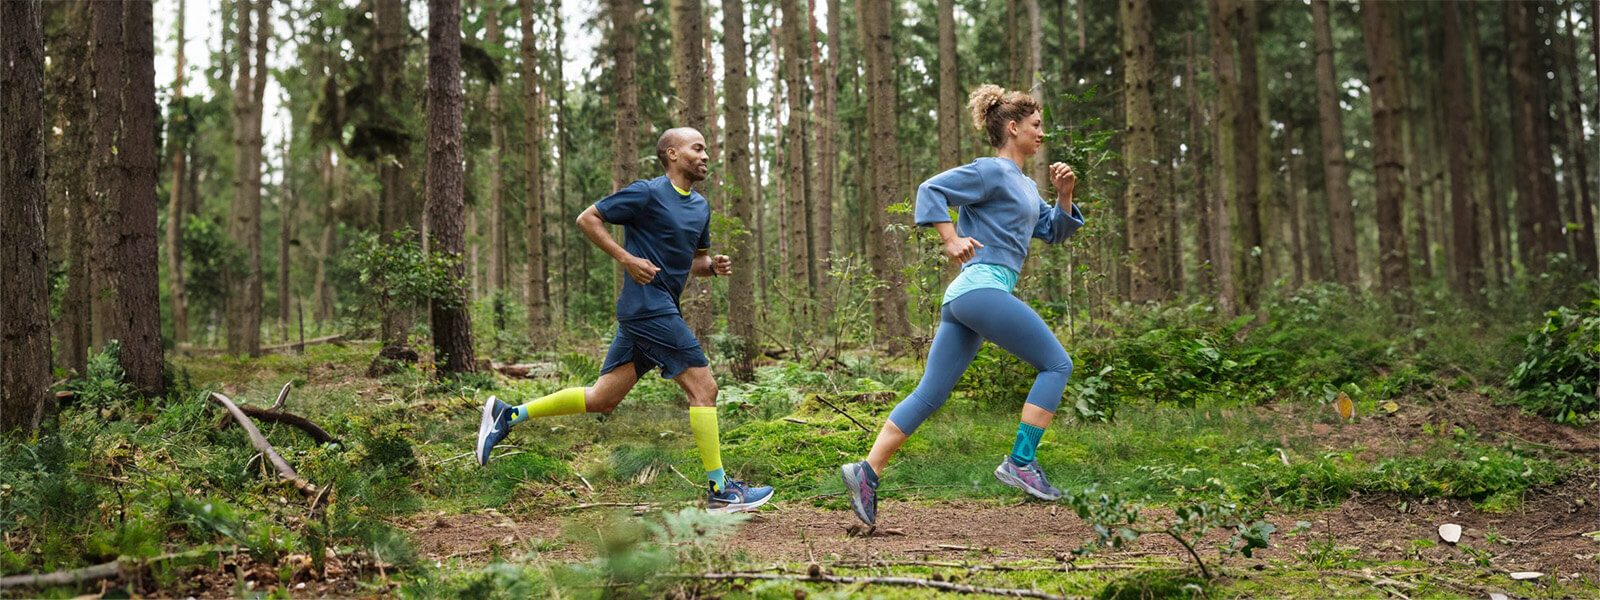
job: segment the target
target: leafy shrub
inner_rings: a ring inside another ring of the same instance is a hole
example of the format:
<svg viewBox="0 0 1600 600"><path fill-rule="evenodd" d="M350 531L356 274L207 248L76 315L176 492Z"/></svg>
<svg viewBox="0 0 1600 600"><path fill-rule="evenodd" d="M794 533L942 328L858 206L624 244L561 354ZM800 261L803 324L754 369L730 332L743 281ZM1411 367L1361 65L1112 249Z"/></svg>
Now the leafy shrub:
<svg viewBox="0 0 1600 600"><path fill-rule="evenodd" d="M1513 370L1506 384L1517 392L1515 402L1532 411L1569 423L1600 418L1600 398L1597 394L1597 381L1600 377L1600 299L1591 299L1576 307L1561 307L1548 312L1544 323L1527 336L1523 360Z"/></svg>

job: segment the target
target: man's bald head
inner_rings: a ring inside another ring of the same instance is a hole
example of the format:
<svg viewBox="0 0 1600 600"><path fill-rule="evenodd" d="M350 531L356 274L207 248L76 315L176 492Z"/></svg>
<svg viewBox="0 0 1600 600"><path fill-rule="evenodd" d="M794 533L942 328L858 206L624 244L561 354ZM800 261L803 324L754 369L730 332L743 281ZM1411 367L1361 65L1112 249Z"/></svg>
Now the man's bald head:
<svg viewBox="0 0 1600 600"><path fill-rule="evenodd" d="M703 135L693 127L678 127L666 130L657 140L656 154L664 169L670 172L672 168L671 159L689 162L680 168L696 180L704 179L703 165L706 153L706 143Z"/></svg>

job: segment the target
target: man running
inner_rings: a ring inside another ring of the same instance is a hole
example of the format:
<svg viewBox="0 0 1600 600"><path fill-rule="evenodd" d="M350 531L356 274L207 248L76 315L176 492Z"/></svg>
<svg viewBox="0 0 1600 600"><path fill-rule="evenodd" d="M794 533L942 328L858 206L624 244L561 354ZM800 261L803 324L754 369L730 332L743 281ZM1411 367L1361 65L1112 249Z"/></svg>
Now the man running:
<svg viewBox="0 0 1600 600"><path fill-rule="evenodd" d="M718 390L701 346L680 314L679 299L689 276L730 276L732 259L725 255L709 256L710 207L706 199L691 187L708 176L707 145L700 131L684 127L667 130L658 139L656 154L667 174L648 181L638 180L589 207L577 218L577 225L592 243L623 265L629 274L617 303L618 330L605 359L600 376L592 387L564 389L520 406L511 406L491 396L483 406L476 447L478 463L486 464L494 447L515 425L536 418L592 412L609 413L619 405L641 376L659 366L662 377L676 381L689 397L689 421L708 479L707 510L716 513L753 510L770 500L774 489L727 478L721 464L716 404ZM619 245L604 228L607 223L624 226L625 242Z"/></svg>

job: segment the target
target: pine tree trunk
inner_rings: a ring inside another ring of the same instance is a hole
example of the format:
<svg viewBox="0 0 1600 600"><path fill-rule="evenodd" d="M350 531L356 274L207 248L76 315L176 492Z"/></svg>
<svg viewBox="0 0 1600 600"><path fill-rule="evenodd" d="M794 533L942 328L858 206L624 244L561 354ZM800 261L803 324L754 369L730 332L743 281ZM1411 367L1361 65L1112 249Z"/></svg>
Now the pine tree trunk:
<svg viewBox="0 0 1600 600"><path fill-rule="evenodd" d="M409 116L410 98L403 74L407 71L405 41L407 18L404 3L400 0L375 0L373 5L374 49L373 87L381 99L380 103L397 118L379 120L384 127L407 128L404 120ZM413 198L414 194L410 188L412 177L407 171L415 168L408 149L386 148L378 166L380 229L381 243L393 243L394 234L407 228L412 229L411 240L421 243L422 216ZM384 344L408 342L413 316L410 308L387 311L382 317L381 339Z"/></svg>
<svg viewBox="0 0 1600 600"><path fill-rule="evenodd" d="M1339 100L1340 94L1337 84L1328 0L1312 0L1316 62L1317 90L1322 157L1328 212L1330 240L1335 272L1338 282L1352 287L1359 283L1360 277L1351 190L1349 184L1349 165L1346 157Z"/></svg>
<svg viewBox="0 0 1600 600"><path fill-rule="evenodd" d="M1078 49L1080 55L1086 53L1087 45L1087 29L1086 24L1087 20L1086 5L1087 0L1076 0L1076 17Z"/></svg>
<svg viewBox="0 0 1600 600"><path fill-rule="evenodd" d="M1469 127L1453 126L1448 128L1452 226L1455 241L1450 272L1453 288L1464 298L1473 298L1482 283L1482 265L1477 244L1479 237L1473 194L1472 167L1479 161L1473 154L1475 148ZM1446 119L1453 124L1470 123L1473 118L1468 102L1465 65L1456 0L1445 0L1443 7L1443 78Z"/></svg>
<svg viewBox="0 0 1600 600"><path fill-rule="evenodd" d="M488 89L487 103L490 114L491 149L489 154L490 170L489 240L488 287L492 294L508 288L507 235L505 221L503 162L505 151L505 127L503 121L501 91L498 83L491 83ZM498 3L491 3L485 12L486 24L485 41L495 57L504 51ZM539 180L529 179L530 188Z"/></svg>
<svg viewBox="0 0 1600 600"><path fill-rule="evenodd" d="M462 170L462 93L460 46L460 6L458 0L429 0L428 57L428 97L427 178L429 231L433 240L432 251L455 257L459 261L464 249L464 174ZM429 303L436 363L442 373L469 373L477 370L465 290L458 286L449 300L434 299ZM464 271L459 262L451 269L454 278L462 278Z"/></svg>
<svg viewBox="0 0 1600 600"><path fill-rule="evenodd" d="M1516 185L1519 255L1525 269L1532 273L1542 273L1548 269L1547 255L1564 251L1558 203L1554 180L1554 169L1547 132L1552 125L1548 117L1548 105L1544 96L1545 69L1539 59L1537 47L1541 42L1537 20L1539 4L1528 2L1505 3L1511 81L1508 90L1511 112L1512 145L1515 157L1514 177Z"/></svg>
<svg viewBox="0 0 1600 600"><path fill-rule="evenodd" d="M831 253L834 247L833 231L834 189L836 160L834 150L836 131L830 97L834 94L836 85L832 63L837 58L836 53L830 53L828 61L824 61L817 38L818 30L815 15L815 0L808 0L809 33L811 54L811 80L817 91L813 101L814 124L812 140L816 158L816 176L812 185L815 209L813 223L815 253L812 268L817 274L817 286L813 291L819 306L819 320L826 322L832 319L833 311L828 274L831 267ZM830 29L830 36L837 29Z"/></svg>
<svg viewBox="0 0 1600 600"><path fill-rule="evenodd" d="M1474 163L1474 171L1482 176L1482 193L1480 197L1484 200L1485 232L1490 241L1490 251L1487 261L1493 268L1490 281L1497 286L1506 282L1509 263L1506 228L1500 209L1503 199L1499 193L1496 169L1491 168L1494 147L1491 137L1487 105L1484 99L1483 56L1480 42L1476 3L1470 2L1465 4L1466 14L1466 35L1467 55L1472 58L1469 66L1473 120L1471 124L1478 162Z"/></svg>
<svg viewBox="0 0 1600 600"><path fill-rule="evenodd" d="M318 262L314 290L314 317L319 324L329 323L333 319L335 312L335 302L334 291L328 276L328 272L334 260L337 222L335 208L342 200L342 164L336 164L335 152L330 145L319 161L319 166L323 171L323 187L327 195L320 214L322 228L318 243Z"/></svg>
<svg viewBox="0 0 1600 600"><path fill-rule="evenodd" d="M738 0L722 0L726 130L725 157L729 185L724 187L724 202L735 225L728 241L729 253L734 262L734 270L728 286L728 315L730 330L734 338L733 375L739 381L751 381L759 347L755 303L756 272L754 256L760 249L752 246L753 209L756 197L751 175L750 132L747 65L743 3Z"/></svg>
<svg viewBox="0 0 1600 600"><path fill-rule="evenodd" d="M870 144L869 168L870 187L869 196L870 231L880 238L871 242L871 265L874 276L886 284L873 292L874 315L880 341L885 341L891 354L899 354L905 350L910 332L906 309L907 298L899 264L902 244L897 234L885 231L889 223L903 219L889 216L888 207L901 199L896 176L899 162L893 69L895 64L891 22L891 6L884 0L863 0L857 4L860 39L864 50L866 81L866 103Z"/></svg>
<svg viewBox="0 0 1600 600"><path fill-rule="evenodd" d="M1218 287L1217 297L1219 308L1226 315L1237 315L1239 298L1232 255L1232 225L1228 207L1236 203L1237 160L1235 139L1239 137L1237 75L1234 57L1233 37L1229 31L1229 21L1234 0L1208 0L1208 30L1211 36L1213 71L1217 84L1215 123L1218 134L1214 154L1218 164L1217 193L1211 206L1213 265Z"/></svg>
<svg viewBox="0 0 1600 600"><path fill-rule="evenodd" d="M297 205L298 201L289 170L285 169L279 188L281 197L279 214L280 218L280 235L278 255L277 297L278 295L277 318L280 342L287 343L289 339L289 325L291 313L291 287L290 283L291 269L289 248L296 234ZM288 143L285 139L280 145L280 156L287 160L289 154Z"/></svg>
<svg viewBox="0 0 1600 600"><path fill-rule="evenodd" d="M120 180L115 149L122 132L124 72L125 64L122 33L124 18L121 3L91 2L92 17L93 107L94 136L92 154L93 198L87 216L90 221L91 257L89 264L92 319L91 344L97 351L109 340L119 336L114 327L117 300L115 296L114 245L117 241L115 227L120 221L117 197Z"/></svg>
<svg viewBox="0 0 1600 600"><path fill-rule="evenodd" d="M809 115L805 92L808 87L804 66L806 55L802 53L802 39L808 19L800 12L796 0L779 0L781 15L780 38L783 49L782 64L788 110L784 137L786 206L787 218L780 219L788 249L785 254L789 267L788 275L791 318L791 324L803 330L809 327L811 292L817 289L818 277L813 268L815 260L811 204L811 183L807 178L807 123Z"/></svg>
<svg viewBox="0 0 1600 600"><path fill-rule="evenodd" d="M1260 137L1262 133L1257 44L1258 33L1257 4L1248 0L1237 0L1234 5L1235 16L1234 29L1238 47L1238 69L1235 148L1235 218L1240 299L1243 306L1254 307L1259 301L1263 283L1263 230L1260 200L1259 162L1262 157Z"/></svg>
<svg viewBox="0 0 1600 600"><path fill-rule="evenodd" d="M238 35L236 46L239 52L238 78L234 90L234 193L228 237L242 245L246 261L242 272L231 272L227 303L228 331L228 352L254 357L260 354L260 334L262 302L260 198L262 127L261 98L264 92L267 74L265 59L271 29L266 14L271 3L257 0L257 17L252 25L250 14L251 2L238 0ZM252 26L260 30L255 40L250 39ZM253 66L249 53L253 48L256 54Z"/></svg>
<svg viewBox="0 0 1600 600"><path fill-rule="evenodd" d="M1576 185L1578 194L1572 196L1575 215L1574 219L1583 229L1573 233L1575 250L1578 260L1586 266L1591 273L1600 272L1600 258L1597 254L1595 211L1596 204L1591 185L1589 174L1590 149L1594 147L1593 141L1586 138L1584 131L1584 109L1578 71L1577 21L1573 11L1573 5L1569 2L1566 6L1566 34L1561 55L1565 70L1568 124L1565 129L1569 138L1568 155L1572 157L1569 183ZM1591 37L1600 37L1591 30Z"/></svg>
<svg viewBox="0 0 1600 600"><path fill-rule="evenodd" d="M957 67L957 47L954 18L954 0L938 0L938 58L938 169L942 171L958 166L961 161L960 144L961 92Z"/></svg>
<svg viewBox="0 0 1600 600"><path fill-rule="evenodd" d="M612 24L611 41L614 65L615 122L612 144L612 190L619 190L636 179L638 170L635 136L639 128L637 85L635 78L637 29L635 16L638 10L637 0L609 0Z"/></svg>
<svg viewBox="0 0 1600 600"><path fill-rule="evenodd" d="M1297 288L1301 287L1307 282L1305 261L1307 253L1307 245L1305 241L1303 225L1306 219L1305 211L1300 192L1300 181L1296 178L1300 170L1294 150L1294 141L1292 119L1285 119L1282 134L1284 145L1285 191L1284 195L1287 206L1285 212L1288 218L1288 231L1290 239L1290 251L1288 257L1291 264L1292 278L1292 287Z"/></svg>
<svg viewBox="0 0 1600 600"><path fill-rule="evenodd" d="M1023 0L1028 20L1028 54L1023 82L1019 89L1026 90L1042 101L1047 99L1042 86L1043 64L1043 38L1042 15L1039 0ZM1042 189L1050 189L1051 185L1048 170L1049 161L1047 152L1037 156L1033 162L1033 177L1036 184ZM1030 253L1030 257L1037 256Z"/></svg>
<svg viewBox="0 0 1600 600"><path fill-rule="evenodd" d="M1397 113L1403 104L1397 80L1390 11L1391 6L1382 1L1362 0L1361 13L1368 61L1374 126L1377 220L1379 232L1381 286L1386 291L1408 292L1411 285L1402 214L1405 198L1404 168L1400 126Z"/></svg>
<svg viewBox="0 0 1600 600"><path fill-rule="evenodd" d="M45 53L42 4L37 0L0 2L0 298L0 366L0 434L10 434L26 441L38 429L54 399L49 389L51 381L48 262L45 226L47 215L43 97Z"/></svg>
<svg viewBox="0 0 1600 600"><path fill-rule="evenodd" d="M713 141L707 132L705 64L703 49L703 29L702 0L671 0L672 61L677 99L674 103L675 125L691 127L705 135L709 147ZM710 286L706 279L691 276L684 291L681 305L685 319L696 336L708 352L713 349L710 338L714 324L711 308ZM700 184L702 193L707 191L708 180Z"/></svg>
<svg viewBox="0 0 1600 600"><path fill-rule="evenodd" d="M171 168L171 181L167 211L166 238L169 291L175 346L187 343L189 339L185 279L182 257L182 227L185 220L183 184L186 180L185 161L188 148L187 134L182 132L187 126L187 110L172 113L167 138ZM171 104L178 107L184 106L185 60L184 49L184 19L176 19L177 37L174 80ZM185 1L179 0L177 15L184 15Z"/></svg>
<svg viewBox="0 0 1600 600"><path fill-rule="evenodd" d="M1129 246L1132 253L1131 301L1138 303L1161 300L1168 294L1168 285L1162 265L1159 232L1162 220L1159 193L1156 184L1156 171L1160 168L1156 155L1153 62L1151 36L1151 9L1147 0L1119 0L1125 98L1127 114L1124 156L1128 179L1125 203Z"/></svg>
<svg viewBox="0 0 1600 600"><path fill-rule="evenodd" d="M1211 194L1208 180L1210 152L1201 130L1209 130L1210 122L1206 117L1198 99L1198 82L1196 78L1194 37L1192 32L1185 32L1186 53L1184 83L1188 106L1189 135L1188 139L1189 151L1186 155L1186 161L1192 170L1196 210L1195 237L1197 282L1201 293L1215 295L1217 288L1217 277L1216 270L1219 266L1214 260L1214 251L1212 245L1214 216L1212 210L1214 200Z"/></svg>
<svg viewBox="0 0 1600 600"><path fill-rule="evenodd" d="M548 185L543 172L545 138L543 133L544 109L540 91L542 72L539 68L540 54L537 45L538 38L534 29L534 11L533 0L520 0L520 13L523 98L525 115L524 126L524 162L525 186L524 235L527 253L528 336L535 348L542 349L548 346L548 329L550 325L549 288L545 253L542 246L546 237L544 218L544 190Z"/></svg>
<svg viewBox="0 0 1600 600"><path fill-rule="evenodd" d="M87 352L91 342L92 305L90 283L92 184L86 176L94 132L91 112L94 102L91 97L94 74L88 45L91 28L91 2L80 0L69 4L62 44L52 54L52 63L63 66L52 70L52 76L61 78L52 93L60 102L58 126L63 130L52 146L47 162L47 184L56 187L66 201L67 269L67 286L63 299L57 339L58 364L68 370L80 374L86 372Z"/></svg>

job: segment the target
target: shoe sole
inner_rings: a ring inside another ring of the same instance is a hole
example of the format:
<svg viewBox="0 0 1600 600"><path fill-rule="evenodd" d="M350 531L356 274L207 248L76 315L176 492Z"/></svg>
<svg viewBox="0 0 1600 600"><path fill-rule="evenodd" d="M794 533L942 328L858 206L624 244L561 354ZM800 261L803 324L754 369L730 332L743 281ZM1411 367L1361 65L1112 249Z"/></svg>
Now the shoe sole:
<svg viewBox="0 0 1600 600"><path fill-rule="evenodd" d="M1033 497L1047 501L1052 501L1059 500L1060 496L1052 496L1041 493L1032 488L1016 477L1004 471L1003 465L995 470L994 475L1003 484L1023 490Z"/></svg>
<svg viewBox="0 0 1600 600"><path fill-rule="evenodd" d="M767 503L773 496L775 492L753 502L729 504L719 507L711 508L707 507L707 512L711 514L727 514L737 512L751 511Z"/></svg>
<svg viewBox="0 0 1600 600"><path fill-rule="evenodd" d="M485 402L482 411L479 427L477 433L477 442L475 448L475 453L480 466L486 465L488 456L486 455L484 446L489 433L493 427L495 419L493 409L497 400L496 396L490 396Z"/></svg>
<svg viewBox="0 0 1600 600"><path fill-rule="evenodd" d="M858 477L852 477L850 470L847 467L851 465L840 466L841 479L846 487L846 494L850 500L852 508L856 515L861 521L869 526L875 526L875 519L869 519L860 498L852 491L858 489L861 483Z"/></svg>

